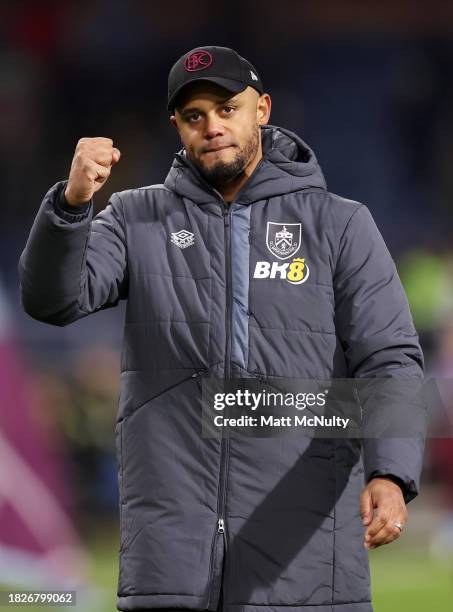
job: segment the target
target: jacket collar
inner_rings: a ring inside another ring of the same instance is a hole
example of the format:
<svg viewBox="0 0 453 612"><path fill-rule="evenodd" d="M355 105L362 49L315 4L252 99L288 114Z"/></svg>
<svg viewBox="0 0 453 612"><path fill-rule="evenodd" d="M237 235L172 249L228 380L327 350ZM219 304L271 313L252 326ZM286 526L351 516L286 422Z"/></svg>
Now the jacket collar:
<svg viewBox="0 0 453 612"><path fill-rule="evenodd" d="M326 182L314 152L301 138L294 133L284 128L270 125L261 126L262 136L263 157L239 193L235 200L244 204L305 189L316 188L327 189ZM181 149L174 157L173 163L163 185L181 196L186 197L199 204L211 202L215 199L222 199L220 193L207 183L196 167L186 155L185 149Z"/></svg>

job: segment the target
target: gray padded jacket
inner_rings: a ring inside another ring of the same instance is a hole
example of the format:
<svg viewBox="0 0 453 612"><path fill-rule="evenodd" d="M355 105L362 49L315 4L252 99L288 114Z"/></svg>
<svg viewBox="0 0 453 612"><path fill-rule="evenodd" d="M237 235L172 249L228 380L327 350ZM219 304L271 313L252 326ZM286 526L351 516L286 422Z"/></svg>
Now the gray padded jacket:
<svg viewBox="0 0 453 612"><path fill-rule="evenodd" d="M424 442L411 439L348 439L293 437L206 438L200 435L201 379L208 374L218 377L291 377L307 379L398 377L420 380L423 376L423 357L395 265L366 205L329 193L313 150L297 135L280 127L262 126L263 159L231 205L206 183L182 150L176 156L164 183L113 193L107 206L93 219L93 202L74 214L59 205L67 181L58 181L45 195L19 262L22 306L28 314L42 322L62 326L127 299L121 362L121 384L116 429L120 507L118 610L137 610L161 607L217 610L221 589L224 612L371 612L368 553L363 546L364 529L359 513L359 494L372 476L391 474L401 481L407 503L418 493Z"/></svg>

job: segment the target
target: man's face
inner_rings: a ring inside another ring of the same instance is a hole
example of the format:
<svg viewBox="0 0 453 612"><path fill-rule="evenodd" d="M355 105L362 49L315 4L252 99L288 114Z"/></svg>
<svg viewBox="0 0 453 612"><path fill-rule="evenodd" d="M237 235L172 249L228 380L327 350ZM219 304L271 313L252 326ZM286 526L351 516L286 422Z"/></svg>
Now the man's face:
<svg viewBox="0 0 453 612"><path fill-rule="evenodd" d="M236 178L261 154L261 140L260 125L267 123L270 112L270 99L267 93L260 96L255 89L248 87L236 95L211 82L197 82L189 86L184 91L170 120L177 129L187 154L210 184L219 187L224 186Z"/></svg>

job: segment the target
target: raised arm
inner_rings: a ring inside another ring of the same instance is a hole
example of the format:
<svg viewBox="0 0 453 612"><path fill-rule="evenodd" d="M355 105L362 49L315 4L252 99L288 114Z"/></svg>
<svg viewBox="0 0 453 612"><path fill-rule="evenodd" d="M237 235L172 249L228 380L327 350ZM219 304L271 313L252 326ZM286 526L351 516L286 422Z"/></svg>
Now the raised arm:
<svg viewBox="0 0 453 612"><path fill-rule="evenodd" d="M122 203L119 194L112 195L106 208L93 219L93 194L98 191L108 178L112 165L119 160L120 154L110 139L100 138L84 139L79 140L72 164L69 179L55 184L45 195L33 224L24 250L19 261L21 302L25 312L37 320L56 325L65 325L98 310L114 306L122 299L127 297L128 280L127 271L126 240Z"/></svg>

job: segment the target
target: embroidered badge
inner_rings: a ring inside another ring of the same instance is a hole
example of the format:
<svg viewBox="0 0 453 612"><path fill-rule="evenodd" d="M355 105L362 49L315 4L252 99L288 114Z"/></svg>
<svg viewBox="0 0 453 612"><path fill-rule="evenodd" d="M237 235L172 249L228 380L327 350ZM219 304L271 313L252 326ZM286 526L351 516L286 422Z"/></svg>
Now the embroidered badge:
<svg viewBox="0 0 453 612"><path fill-rule="evenodd" d="M186 248L190 246L194 245L194 234L184 229L177 232L171 232L171 242L176 245L182 249Z"/></svg>

